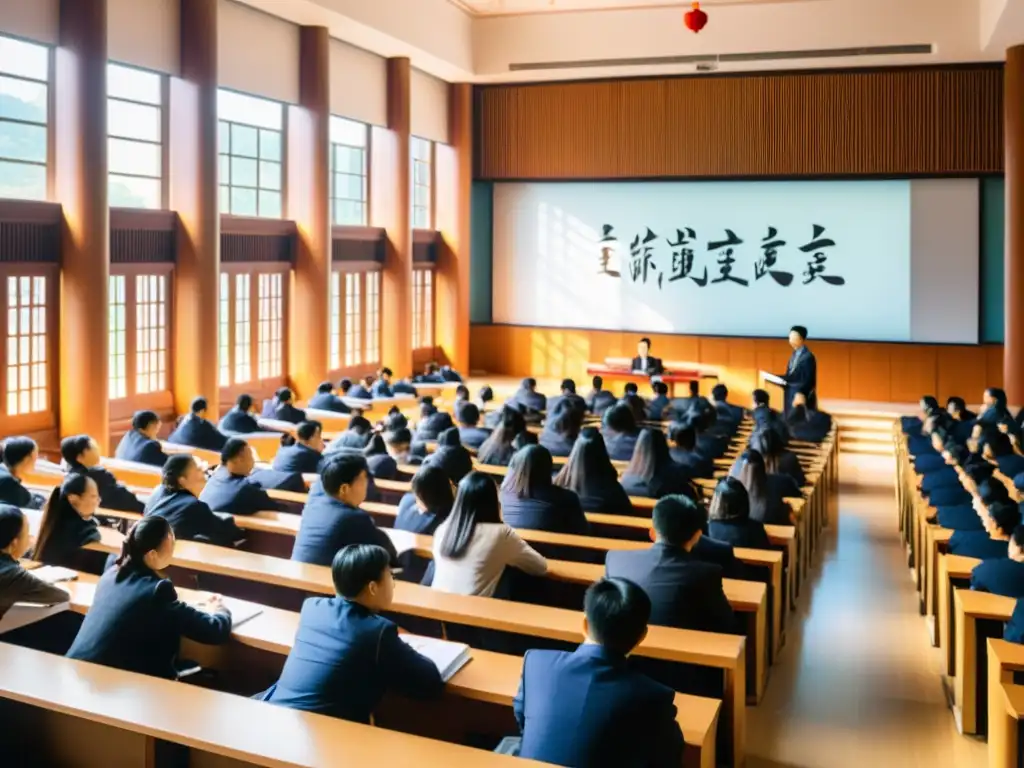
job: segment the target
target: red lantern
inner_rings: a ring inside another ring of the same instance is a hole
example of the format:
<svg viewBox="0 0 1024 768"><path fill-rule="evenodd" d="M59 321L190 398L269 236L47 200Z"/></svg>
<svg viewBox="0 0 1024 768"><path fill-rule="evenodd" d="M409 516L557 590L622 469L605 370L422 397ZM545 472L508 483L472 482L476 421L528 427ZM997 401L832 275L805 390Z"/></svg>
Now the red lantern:
<svg viewBox="0 0 1024 768"><path fill-rule="evenodd" d="M708 17L706 13L700 9L700 2L693 2L691 10L684 14L684 22L687 28L693 32L698 33L704 28L708 21Z"/></svg>

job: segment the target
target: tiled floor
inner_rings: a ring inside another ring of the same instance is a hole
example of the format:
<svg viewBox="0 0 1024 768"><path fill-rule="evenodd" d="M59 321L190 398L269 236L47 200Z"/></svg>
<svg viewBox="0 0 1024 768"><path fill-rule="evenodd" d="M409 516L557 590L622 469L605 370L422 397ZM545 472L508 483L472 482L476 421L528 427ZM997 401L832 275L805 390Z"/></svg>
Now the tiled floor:
<svg viewBox="0 0 1024 768"><path fill-rule="evenodd" d="M803 594L782 655L773 668L765 698L760 706L748 709L748 768L983 768L987 756L984 742L958 735L945 701L938 671L938 651L929 646L924 619L918 615L915 590L909 577L896 525L892 458L846 455L840 464L842 484L839 521L827 534L817 565Z"/></svg>

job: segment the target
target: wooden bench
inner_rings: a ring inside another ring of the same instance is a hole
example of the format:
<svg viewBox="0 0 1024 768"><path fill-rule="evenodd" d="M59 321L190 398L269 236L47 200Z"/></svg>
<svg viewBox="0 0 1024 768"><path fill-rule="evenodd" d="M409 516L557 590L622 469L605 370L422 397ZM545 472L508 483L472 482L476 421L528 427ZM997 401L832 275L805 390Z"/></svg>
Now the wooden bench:
<svg viewBox="0 0 1024 768"><path fill-rule="evenodd" d="M959 731L964 734L984 733L986 720L988 678L985 671L985 638L990 637L1002 638L1002 625L1011 617L1016 601L1011 598L957 588L954 593L956 659L955 676L953 680L954 706L954 715Z"/></svg>
<svg viewBox="0 0 1024 768"><path fill-rule="evenodd" d="M1024 686L1014 683L1014 672L1024 671L1024 646L997 639L989 639L987 643L987 666L988 688L987 698L988 724L988 768L1018 768L1021 752L1019 723L1024 717Z"/></svg>

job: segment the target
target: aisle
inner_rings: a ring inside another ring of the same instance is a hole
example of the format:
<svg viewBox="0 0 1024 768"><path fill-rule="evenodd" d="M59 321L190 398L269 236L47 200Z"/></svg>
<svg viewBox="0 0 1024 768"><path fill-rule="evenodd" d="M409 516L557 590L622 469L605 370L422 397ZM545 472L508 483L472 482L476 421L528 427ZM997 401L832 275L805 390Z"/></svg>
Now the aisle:
<svg viewBox="0 0 1024 768"><path fill-rule="evenodd" d="M789 630L786 647L774 669L762 705L748 709L748 767L758 768L982 768L986 758L985 743L959 736L944 701L938 673L938 651L929 646L924 620L917 614L915 590L908 574L896 527L894 489L894 458L849 455L841 460L840 524L828 531L818 565L801 597L799 614Z"/></svg>

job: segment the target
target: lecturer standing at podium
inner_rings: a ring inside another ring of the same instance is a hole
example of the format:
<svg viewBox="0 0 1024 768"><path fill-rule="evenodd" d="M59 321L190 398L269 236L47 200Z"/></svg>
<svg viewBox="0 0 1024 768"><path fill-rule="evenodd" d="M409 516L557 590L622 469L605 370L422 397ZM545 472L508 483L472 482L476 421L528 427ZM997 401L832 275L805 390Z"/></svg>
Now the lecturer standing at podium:
<svg viewBox="0 0 1024 768"><path fill-rule="evenodd" d="M807 406L809 410L817 410L816 387L816 360L813 354L806 345L807 333L806 326L793 326L789 334L789 342L793 350L785 375L781 377L785 382L784 397L784 409L786 414L790 413L794 396L799 392L807 398Z"/></svg>
<svg viewBox="0 0 1024 768"><path fill-rule="evenodd" d="M638 342L637 352L637 356L633 358L631 366L631 371L635 373L640 373L651 376L657 376L663 374L664 370L662 360L658 358L650 356L651 340L645 337Z"/></svg>

